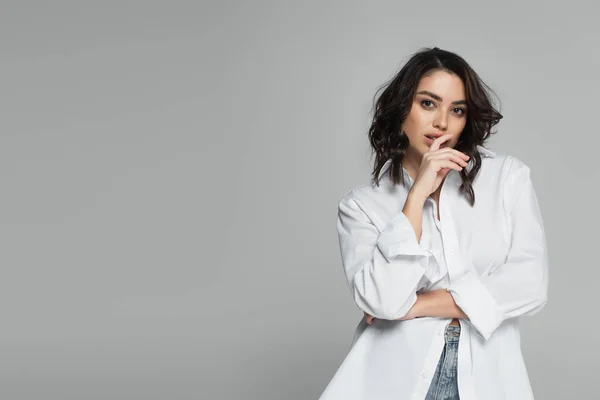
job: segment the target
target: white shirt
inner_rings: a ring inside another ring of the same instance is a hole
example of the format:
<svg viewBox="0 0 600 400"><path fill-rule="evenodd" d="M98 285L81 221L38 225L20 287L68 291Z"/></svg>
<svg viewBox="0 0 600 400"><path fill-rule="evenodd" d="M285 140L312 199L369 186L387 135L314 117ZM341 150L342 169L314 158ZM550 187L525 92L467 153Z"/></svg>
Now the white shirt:
<svg viewBox="0 0 600 400"><path fill-rule="evenodd" d="M372 183L361 185L348 192L339 203L337 227L344 273L358 308L377 318L371 326L363 318L357 327L350 350L322 394L319 400L424 400L444 346L444 329L453 319L424 317L398 322L416 302L416 292L447 288L457 304L469 318L462 319L458 355L458 386L461 400L525 400L533 397L520 346L519 317L536 314L547 303L548 263L545 233L538 202L530 176L530 168L514 156L497 154L478 145L482 166L473 183L475 202L473 208L458 190L461 180L457 171L451 170L442 184L439 206L440 220L437 220L435 200L429 198L423 207L422 238L418 243L415 232L402 209L413 181L405 170L407 185L393 185L388 173L389 160L380 171L380 187Z"/></svg>

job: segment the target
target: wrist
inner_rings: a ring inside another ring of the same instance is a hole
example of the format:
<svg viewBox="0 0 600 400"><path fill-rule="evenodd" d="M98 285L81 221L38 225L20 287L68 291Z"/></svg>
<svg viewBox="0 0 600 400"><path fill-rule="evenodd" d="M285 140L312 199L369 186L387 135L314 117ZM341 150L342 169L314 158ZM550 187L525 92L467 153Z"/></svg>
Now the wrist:
<svg viewBox="0 0 600 400"><path fill-rule="evenodd" d="M454 301L454 299L447 289L438 289L427 292L417 295L417 301L415 305L415 313L420 317L459 318L467 318L466 314L458 307Z"/></svg>
<svg viewBox="0 0 600 400"><path fill-rule="evenodd" d="M426 292L417 295L417 301L415 304L415 314L419 317L424 317L429 316L427 311L431 306L432 295L431 292Z"/></svg>
<svg viewBox="0 0 600 400"><path fill-rule="evenodd" d="M407 198L406 202L408 203L412 203L422 205L424 204L429 195L422 192L421 192L413 187L414 188L411 188L407 196Z"/></svg>

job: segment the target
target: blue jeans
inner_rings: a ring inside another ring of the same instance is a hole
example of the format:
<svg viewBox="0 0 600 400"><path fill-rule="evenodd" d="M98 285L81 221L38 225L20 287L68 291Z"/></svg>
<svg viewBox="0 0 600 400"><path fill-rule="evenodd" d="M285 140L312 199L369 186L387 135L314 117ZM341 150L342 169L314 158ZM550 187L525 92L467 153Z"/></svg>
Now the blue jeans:
<svg viewBox="0 0 600 400"><path fill-rule="evenodd" d="M457 380L457 373L458 349L461 326L447 325L445 335L445 344L433 378L425 400L459 400Z"/></svg>

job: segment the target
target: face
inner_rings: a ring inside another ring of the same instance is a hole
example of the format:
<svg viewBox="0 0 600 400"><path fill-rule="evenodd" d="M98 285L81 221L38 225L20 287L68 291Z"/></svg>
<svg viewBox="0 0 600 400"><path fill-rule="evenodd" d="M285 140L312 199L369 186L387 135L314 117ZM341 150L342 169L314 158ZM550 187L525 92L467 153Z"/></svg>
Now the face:
<svg viewBox="0 0 600 400"><path fill-rule="evenodd" d="M410 112L402 124L402 128L409 140L408 156L419 158L429 150L432 140L427 137L429 135L440 136L451 132L452 138L442 144L440 148L455 146L466 124L467 109L464 85L461 79L457 76L441 70L437 70L431 74L424 76L419 83L412 104Z"/></svg>

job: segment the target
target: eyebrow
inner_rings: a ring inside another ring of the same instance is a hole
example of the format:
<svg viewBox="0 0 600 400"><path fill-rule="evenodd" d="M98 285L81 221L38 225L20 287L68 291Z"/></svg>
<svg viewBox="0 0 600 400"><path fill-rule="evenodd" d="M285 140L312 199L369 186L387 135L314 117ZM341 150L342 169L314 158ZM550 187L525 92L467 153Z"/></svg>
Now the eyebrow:
<svg viewBox="0 0 600 400"><path fill-rule="evenodd" d="M427 95L441 102L444 100L440 97L440 96L426 90L424 90L417 93L418 94L422 94ZM463 105L467 105L467 104L466 100L459 100L451 103L451 104L456 105L462 104Z"/></svg>

